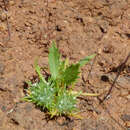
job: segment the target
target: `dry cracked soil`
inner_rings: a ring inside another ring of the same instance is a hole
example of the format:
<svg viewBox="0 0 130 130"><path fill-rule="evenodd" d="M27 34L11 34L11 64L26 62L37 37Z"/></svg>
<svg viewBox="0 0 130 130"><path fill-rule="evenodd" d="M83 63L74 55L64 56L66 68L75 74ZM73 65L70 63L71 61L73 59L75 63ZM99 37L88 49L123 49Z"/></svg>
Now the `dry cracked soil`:
<svg viewBox="0 0 130 130"><path fill-rule="evenodd" d="M123 62L130 52L130 0L0 0L0 130L130 130L130 57L125 64L117 80L107 98L101 103L101 101L109 91L114 80L119 71L120 66ZM48 67L48 48L51 46L52 40L55 40L62 56L64 58L68 57L71 62L75 62L84 57L97 52L97 57L84 67L82 69L82 74L75 88L78 91L82 90L83 92L100 93L100 96L96 97L83 97L78 100L78 106L82 119L77 119L73 117L58 117L52 120L47 120L44 112L37 108L34 104L21 101L21 98L25 96L25 91L27 87L24 81L37 79L37 75L34 69L34 62L37 57L39 60L39 65L43 67Z"/></svg>

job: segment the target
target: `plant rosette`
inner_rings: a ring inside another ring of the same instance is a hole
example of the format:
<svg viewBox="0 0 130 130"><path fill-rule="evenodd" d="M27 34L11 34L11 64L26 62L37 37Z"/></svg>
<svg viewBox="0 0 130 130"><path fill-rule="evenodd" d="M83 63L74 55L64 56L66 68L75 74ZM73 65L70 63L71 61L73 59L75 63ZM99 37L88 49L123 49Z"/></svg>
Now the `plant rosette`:
<svg viewBox="0 0 130 130"><path fill-rule="evenodd" d="M45 108L52 119L55 116L67 115L68 116L76 116L76 115L79 111L76 106L77 104L77 97L82 95L83 96L98 96L99 94L84 93L80 92L74 91L74 85L79 77L80 72L80 68L86 64L94 57L95 57L95 54L88 56L83 59L81 59L78 63L74 64L69 64L69 59L61 60L61 56L58 49L53 41L52 46L49 50L49 57L48 55L49 61L50 76L46 81L45 79L41 73L41 68L35 62L35 69L39 77L39 82L37 82L34 84L30 83L32 82L27 82L30 87L29 87L27 91L27 95L22 99L25 101L26 101L34 103L38 106L42 107L45 111Z"/></svg>

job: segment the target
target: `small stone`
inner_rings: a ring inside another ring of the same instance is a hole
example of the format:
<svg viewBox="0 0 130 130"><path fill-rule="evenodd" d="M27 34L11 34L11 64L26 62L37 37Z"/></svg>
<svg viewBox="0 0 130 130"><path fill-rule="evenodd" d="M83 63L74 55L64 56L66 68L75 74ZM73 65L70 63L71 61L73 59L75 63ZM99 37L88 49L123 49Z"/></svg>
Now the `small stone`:
<svg viewBox="0 0 130 130"><path fill-rule="evenodd" d="M31 25L29 22L25 22L25 26L28 27L32 26Z"/></svg>
<svg viewBox="0 0 130 130"><path fill-rule="evenodd" d="M129 96L128 94L127 99L130 99L130 95Z"/></svg>
<svg viewBox="0 0 130 130"><path fill-rule="evenodd" d="M104 47L103 52L106 53L113 53L114 51L114 47L112 45L108 45Z"/></svg>
<svg viewBox="0 0 130 130"><path fill-rule="evenodd" d="M98 22L100 28L103 33L106 33L108 29L109 25L110 24L106 21L102 21L102 20Z"/></svg>
<svg viewBox="0 0 130 130"><path fill-rule="evenodd" d="M101 54L102 52L101 48L98 49L98 54Z"/></svg>
<svg viewBox="0 0 130 130"><path fill-rule="evenodd" d="M65 117L59 117L57 120L58 124L63 125L64 124L66 120Z"/></svg>
<svg viewBox="0 0 130 130"><path fill-rule="evenodd" d="M128 127L128 130L130 130L130 121L127 121L126 124L127 129Z"/></svg>
<svg viewBox="0 0 130 130"><path fill-rule="evenodd" d="M0 46L4 46L5 45L1 42L0 41Z"/></svg>
<svg viewBox="0 0 130 130"><path fill-rule="evenodd" d="M105 64L105 60L101 60L103 61L98 61L98 64L103 67Z"/></svg>
<svg viewBox="0 0 130 130"><path fill-rule="evenodd" d="M85 53L82 49L80 52L81 55L85 55Z"/></svg>
<svg viewBox="0 0 130 130"><path fill-rule="evenodd" d="M15 5L15 2L13 0L9 0L9 5L11 6Z"/></svg>
<svg viewBox="0 0 130 130"><path fill-rule="evenodd" d="M37 3L35 2L32 3L33 6L37 6Z"/></svg>
<svg viewBox="0 0 130 130"><path fill-rule="evenodd" d="M87 21L91 23L95 20L91 17L87 17Z"/></svg>
<svg viewBox="0 0 130 130"><path fill-rule="evenodd" d="M0 20L5 21L6 19L6 13L3 11L1 11L0 14Z"/></svg>
<svg viewBox="0 0 130 130"><path fill-rule="evenodd" d="M122 91L121 89L120 96L128 96L129 94L128 90L124 89Z"/></svg>
<svg viewBox="0 0 130 130"><path fill-rule="evenodd" d="M1 33L2 31L6 31L7 29L6 25L3 23L1 23L0 25L0 29Z"/></svg>
<svg viewBox="0 0 130 130"><path fill-rule="evenodd" d="M56 2L56 0L47 0L49 3L54 2Z"/></svg>

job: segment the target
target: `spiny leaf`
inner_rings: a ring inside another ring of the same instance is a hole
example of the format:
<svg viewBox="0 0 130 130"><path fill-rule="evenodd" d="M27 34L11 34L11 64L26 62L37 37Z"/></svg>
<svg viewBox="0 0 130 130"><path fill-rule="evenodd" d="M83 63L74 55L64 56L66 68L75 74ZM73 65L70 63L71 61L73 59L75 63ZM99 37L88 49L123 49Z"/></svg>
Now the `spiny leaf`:
<svg viewBox="0 0 130 130"><path fill-rule="evenodd" d="M43 108L47 108L49 111L53 106L54 108L54 100L55 92L55 88L52 87L54 86L49 86L46 84L42 82L44 81L40 81L40 82L33 86L29 88L30 93L29 94L28 96L24 98L24 100L29 101L30 101L37 104L38 106L42 106Z"/></svg>
<svg viewBox="0 0 130 130"><path fill-rule="evenodd" d="M77 99L76 98L77 96L72 94L68 91L65 89L63 89L61 88L58 93L58 96L56 98L56 105L58 112L62 114L62 113L67 114L69 114L75 111L77 111L76 105Z"/></svg>
<svg viewBox="0 0 130 130"><path fill-rule="evenodd" d="M80 67L84 66L86 64L93 58L97 55L95 54L91 55L86 57L87 58L82 59L79 61Z"/></svg>
<svg viewBox="0 0 130 130"><path fill-rule="evenodd" d="M73 64L68 67L66 69L62 76L62 79L65 81L63 82L67 85L71 85L74 81L75 82L78 77L80 64Z"/></svg>
<svg viewBox="0 0 130 130"><path fill-rule="evenodd" d="M52 46L49 50L49 66L51 74L53 79L56 80L57 76L58 78L59 70L59 66L60 60L59 62L60 56L58 49L57 49L55 44L53 41Z"/></svg>

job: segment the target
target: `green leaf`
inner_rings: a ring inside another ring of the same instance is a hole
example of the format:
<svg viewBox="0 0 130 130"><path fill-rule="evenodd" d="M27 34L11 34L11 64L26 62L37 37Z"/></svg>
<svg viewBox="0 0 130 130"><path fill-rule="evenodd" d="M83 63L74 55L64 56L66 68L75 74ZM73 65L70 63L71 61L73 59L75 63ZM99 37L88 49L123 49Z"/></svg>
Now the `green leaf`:
<svg viewBox="0 0 130 130"><path fill-rule="evenodd" d="M60 61L59 70L58 80L59 79L63 80L62 79L62 76L64 72L69 65L69 61L67 57L64 61Z"/></svg>
<svg viewBox="0 0 130 130"><path fill-rule="evenodd" d="M65 69L68 65L69 67L69 58L66 58L65 61Z"/></svg>
<svg viewBox="0 0 130 130"><path fill-rule="evenodd" d="M63 79L65 84L67 85L71 85L74 81L75 82L78 77L79 72L80 64L74 64L70 65L69 67L67 67L62 76L62 80Z"/></svg>
<svg viewBox="0 0 130 130"><path fill-rule="evenodd" d="M60 55L58 49L57 49L55 44L53 41L52 46L49 50L49 66L51 74L53 79L56 80L58 76L59 72L59 66L60 60L59 62L60 58Z"/></svg>
<svg viewBox="0 0 130 130"><path fill-rule="evenodd" d="M37 63L37 60L35 63L35 69L39 77L40 81L33 84L34 83L28 82L28 83L30 86L27 91L27 96L22 99L25 101L27 101L35 103L36 105L41 107L44 109L48 110L48 114L52 115L51 116L51 118L55 116L67 115L71 115L74 116L77 111L76 105L77 101L77 97L81 95L82 96L87 96L85 95L92 96L98 96L97 94L93 94L87 93L77 92L73 91L72 87L70 88L66 87L72 84L73 86L76 81L78 77L79 79L80 67L81 67L91 60L95 55L94 53L93 55L86 57L86 58L79 61L79 63L75 64L69 65L69 60L67 59L62 61L61 59L60 61L61 56L59 53L58 49L57 49L55 44L53 41L52 46L49 50L49 64L51 76L48 77L47 81L46 81L41 72L41 70Z"/></svg>
<svg viewBox="0 0 130 130"><path fill-rule="evenodd" d="M82 59L79 61L80 67L84 66L86 64L97 55L95 54L91 55L86 57L87 58Z"/></svg>
<svg viewBox="0 0 130 130"><path fill-rule="evenodd" d="M37 64L37 61L35 61L35 69L40 79L41 80L45 83L47 84L46 80L45 79L41 73L41 69L40 68Z"/></svg>
<svg viewBox="0 0 130 130"><path fill-rule="evenodd" d="M54 100L55 94L55 87L54 89L53 85L51 85L49 86L42 81L38 82L40 83L37 83L31 87L29 88L29 92L30 92L28 96L26 96L23 100L29 101L34 103L38 105L38 106L42 106L43 108L47 108L49 110L53 108L55 108Z"/></svg>
<svg viewBox="0 0 130 130"><path fill-rule="evenodd" d="M70 93L70 92L65 89L63 89L61 88L58 93L58 96L56 98L56 106L59 113L59 115L63 114L63 113L67 115L68 114L70 114L74 112L75 110L75 112L79 109L76 108L77 98L76 100L77 95L75 93L74 95Z"/></svg>

